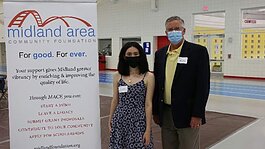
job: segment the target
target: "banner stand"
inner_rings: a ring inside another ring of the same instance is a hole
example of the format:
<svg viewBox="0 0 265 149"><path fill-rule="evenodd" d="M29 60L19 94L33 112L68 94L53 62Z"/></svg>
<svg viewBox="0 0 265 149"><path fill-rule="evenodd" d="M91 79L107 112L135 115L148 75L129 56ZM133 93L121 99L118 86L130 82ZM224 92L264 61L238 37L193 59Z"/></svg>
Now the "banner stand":
<svg viewBox="0 0 265 149"><path fill-rule="evenodd" d="M100 134L100 116L98 62L97 23L97 7L96 0L77 1L71 0L42 1L38 0L26 1L22 2L9 0L4 2L5 39L7 56L7 69L10 129L10 149L54 149L58 148L75 149L101 149Z"/></svg>

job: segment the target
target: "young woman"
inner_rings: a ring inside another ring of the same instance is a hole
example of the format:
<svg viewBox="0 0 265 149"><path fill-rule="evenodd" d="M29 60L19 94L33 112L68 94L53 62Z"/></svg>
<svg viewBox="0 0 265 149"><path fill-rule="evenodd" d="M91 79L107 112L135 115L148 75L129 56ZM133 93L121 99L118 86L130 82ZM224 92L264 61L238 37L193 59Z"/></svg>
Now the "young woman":
<svg viewBox="0 0 265 149"><path fill-rule="evenodd" d="M115 73L113 77L113 97L110 110L109 126L110 132L110 142L109 149L153 149L152 134L151 135L152 100L154 88L154 75L149 71L147 59L143 49L137 42L127 42L122 48L119 55L118 69L118 73Z"/></svg>

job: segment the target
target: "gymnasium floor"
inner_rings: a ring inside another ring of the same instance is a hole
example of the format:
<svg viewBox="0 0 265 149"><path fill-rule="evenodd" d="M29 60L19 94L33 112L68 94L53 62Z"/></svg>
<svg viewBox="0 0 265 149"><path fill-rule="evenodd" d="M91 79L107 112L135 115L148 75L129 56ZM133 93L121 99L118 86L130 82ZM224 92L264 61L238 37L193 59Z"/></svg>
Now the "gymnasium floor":
<svg viewBox="0 0 265 149"><path fill-rule="evenodd" d="M261 81L233 79L225 79L213 76L211 80L210 94L209 99L207 105L207 111L211 111L221 113L245 116L250 117L257 118L256 120L241 128L234 132L228 136L211 145L210 149L247 149L251 148L256 149L265 149L265 85L265 81ZM112 96L112 88L111 84L112 80L112 72L100 72L100 94L106 96ZM230 127L229 123L232 121L228 121L227 123L223 123L223 127ZM219 125L216 129L220 129Z"/></svg>
<svg viewBox="0 0 265 149"><path fill-rule="evenodd" d="M265 81L251 81L231 79L224 79L217 77L212 77L211 82L211 88L210 95L207 106L207 111L206 115L208 123L201 128L201 148L220 149L247 149L251 148L256 149L265 149L265 85ZM100 72L100 83L101 117L101 135L102 149L107 149L109 136L108 138L107 122L109 115L109 110L112 93L112 71ZM0 110L0 149L9 149L9 142L8 109L2 107ZM162 149L161 145L160 130L157 125L153 124L153 130L155 149Z"/></svg>

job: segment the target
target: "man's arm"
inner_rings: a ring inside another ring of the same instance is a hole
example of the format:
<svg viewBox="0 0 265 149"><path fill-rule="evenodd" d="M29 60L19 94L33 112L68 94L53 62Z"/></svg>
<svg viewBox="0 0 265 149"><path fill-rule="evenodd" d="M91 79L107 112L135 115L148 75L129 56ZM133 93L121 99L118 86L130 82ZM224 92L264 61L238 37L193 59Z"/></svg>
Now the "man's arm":
<svg viewBox="0 0 265 149"><path fill-rule="evenodd" d="M156 51L155 56L154 65L154 69L155 85L153 99L152 103L153 103L152 109L153 119L156 124L159 124L159 122L160 124L158 115L159 111L159 102L158 95L159 91L158 86L158 81L156 76L159 74L157 74L158 72L158 66L157 62L158 56L157 57L158 53Z"/></svg>
<svg viewBox="0 0 265 149"><path fill-rule="evenodd" d="M196 92L194 102L192 114L193 117L197 117L201 118L204 117L205 113L205 109L209 94L210 84L210 73L209 56L207 50L205 47L200 46L201 48L198 53L200 54L198 60L199 60L197 72L196 85Z"/></svg>

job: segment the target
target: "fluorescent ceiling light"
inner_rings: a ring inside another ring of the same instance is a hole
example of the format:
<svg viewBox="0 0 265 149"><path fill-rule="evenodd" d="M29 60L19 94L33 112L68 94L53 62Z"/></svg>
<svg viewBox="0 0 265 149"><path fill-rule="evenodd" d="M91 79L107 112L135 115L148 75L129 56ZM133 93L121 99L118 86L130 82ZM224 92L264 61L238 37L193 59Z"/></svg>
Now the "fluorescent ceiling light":
<svg viewBox="0 0 265 149"><path fill-rule="evenodd" d="M265 8L261 9L257 10L261 12L265 11Z"/></svg>

